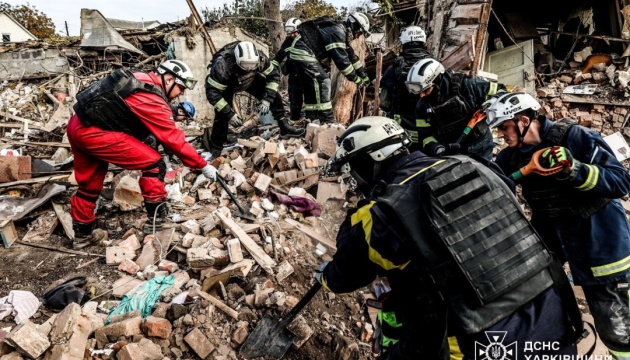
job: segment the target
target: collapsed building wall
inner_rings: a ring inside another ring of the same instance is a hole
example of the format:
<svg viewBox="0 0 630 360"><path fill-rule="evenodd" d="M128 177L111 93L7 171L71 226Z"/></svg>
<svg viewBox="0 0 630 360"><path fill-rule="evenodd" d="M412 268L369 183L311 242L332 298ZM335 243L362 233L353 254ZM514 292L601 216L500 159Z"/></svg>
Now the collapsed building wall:
<svg viewBox="0 0 630 360"><path fill-rule="evenodd" d="M11 81L30 78L52 74L67 72L70 68L67 59L62 55L60 50L54 49L40 49L25 49L18 51L0 53L0 81L6 80Z"/></svg>

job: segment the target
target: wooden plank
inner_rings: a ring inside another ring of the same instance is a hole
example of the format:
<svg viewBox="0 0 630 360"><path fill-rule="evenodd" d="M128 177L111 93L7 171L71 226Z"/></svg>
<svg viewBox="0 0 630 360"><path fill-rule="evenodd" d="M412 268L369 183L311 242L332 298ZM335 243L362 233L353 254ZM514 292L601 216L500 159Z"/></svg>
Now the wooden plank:
<svg viewBox="0 0 630 360"><path fill-rule="evenodd" d="M49 210L43 214L38 217L35 221L31 222L29 229L22 239L23 242L38 243L49 239L52 233L55 229L59 222L58 218L53 210Z"/></svg>
<svg viewBox="0 0 630 360"><path fill-rule="evenodd" d="M20 121L24 122L29 123L29 127L31 123L36 126L40 127L42 126L41 122L35 121L28 119L16 116L6 112L0 112L0 116L2 116L13 120Z"/></svg>
<svg viewBox="0 0 630 360"><path fill-rule="evenodd" d="M216 211L217 216L221 219L222 223L229 229L234 236L238 237L241 243L258 264L269 274L273 275L273 268L276 264L274 260L268 255L264 251L260 246L256 244L254 240L235 222L220 212Z"/></svg>
<svg viewBox="0 0 630 360"><path fill-rule="evenodd" d="M450 20L455 20L459 24L477 24L480 22L484 4L468 4L464 5L458 5L453 8L451 13Z"/></svg>
<svg viewBox="0 0 630 360"><path fill-rule="evenodd" d="M295 227L313 239L326 246L332 250L336 252L336 243L332 240L331 240L324 236L319 234L311 227L307 225L298 222L294 220L289 218L285 218L285 222Z"/></svg>
<svg viewBox="0 0 630 360"><path fill-rule="evenodd" d="M224 303L220 300L216 298L201 290L195 290L197 291L192 291L191 295L193 296L197 295L208 301L224 312L229 316L233 318L238 320L239 313L235 310L231 308Z"/></svg>
<svg viewBox="0 0 630 360"><path fill-rule="evenodd" d="M604 100L600 98L598 100L592 96L579 96L567 94L562 94L560 99L564 102L574 103L589 104L595 104L617 106L630 106L630 102L624 101L613 101L609 99Z"/></svg>
<svg viewBox="0 0 630 360"><path fill-rule="evenodd" d="M4 247L8 248L18 239L18 235L13 222L11 219L6 219L0 223L0 239Z"/></svg>
<svg viewBox="0 0 630 360"><path fill-rule="evenodd" d="M17 244L39 248L41 248L55 251L78 255L90 256L105 257L105 255L91 253L80 251L57 247L55 246L40 244L27 243L20 241L16 241Z"/></svg>
<svg viewBox="0 0 630 360"><path fill-rule="evenodd" d="M462 70L467 68L474 60L474 51L472 38L469 38L466 42L460 45L453 51L441 59L442 64L446 68L454 70Z"/></svg>
<svg viewBox="0 0 630 360"><path fill-rule="evenodd" d="M74 240L74 231L72 225L72 219L70 213L64 210L64 205L60 204L53 201L52 204L54 210L58 218L61 223L64 230L69 239Z"/></svg>
<svg viewBox="0 0 630 360"><path fill-rule="evenodd" d="M4 188L19 185L31 184L45 182L50 182L59 180L66 179L70 176L66 174L66 175L47 176L29 179L10 182L0 184L0 188Z"/></svg>

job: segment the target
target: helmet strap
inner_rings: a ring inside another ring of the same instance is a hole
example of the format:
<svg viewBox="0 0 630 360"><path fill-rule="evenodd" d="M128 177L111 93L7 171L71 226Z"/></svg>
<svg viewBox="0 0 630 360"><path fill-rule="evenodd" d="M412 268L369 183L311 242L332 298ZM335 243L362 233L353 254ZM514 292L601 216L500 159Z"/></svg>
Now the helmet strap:
<svg viewBox="0 0 630 360"><path fill-rule="evenodd" d="M161 74L162 85L164 92L165 90L167 100L170 100L170 94L171 94L173 89L176 84L175 81L167 91L166 86L166 81L164 75L166 74Z"/></svg>
<svg viewBox="0 0 630 360"><path fill-rule="evenodd" d="M514 118L516 119L512 120L514 121L518 138L518 147L522 147L524 144L523 142L526 135L531 125L532 121L531 119L522 132L521 131L518 125L519 119Z"/></svg>

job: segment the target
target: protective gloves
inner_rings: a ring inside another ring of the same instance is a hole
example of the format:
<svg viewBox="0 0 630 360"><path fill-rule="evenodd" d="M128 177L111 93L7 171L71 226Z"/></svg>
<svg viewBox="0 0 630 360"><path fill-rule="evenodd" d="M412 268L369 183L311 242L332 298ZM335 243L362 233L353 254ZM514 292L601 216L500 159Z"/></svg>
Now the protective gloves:
<svg viewBox="0 0 630 360"><path fill-rule="evenodd" d="M363 86L369 86L370 82L370 80L368 76L366 75L362 78Z"/></svg>
<svg viewBox="0 0 630 360"><path fill-rule="evenodd" d="M323 272L326 267L328 264L328 262L323 262L319 267L317 271L316 269L315 277L314 275L316 281L323 285Z"/></svg>
<svg viewBox="0 0 630 360"><path fill-rule="evenodd" d="M236 114L229 120L229 125L233 126L234 127L238 127L242 125L243 123L243 119L240 115Z"/></svg>
<svg viewBox="0 0 630 360"><path fill-rule="evenodd" d="M212 180L212 181L216 181L217 177L218 170L213 166L209 164L202 168L202 172L205 177Z"/></svg>
<svg viewBox="0 0 630 360"><path fill-rule="evenodd" d="M262 100L262 101L259 107L259 112L261 116L263 116L269 113L270 109L270 102L266 100Z"/></svg>
<svg viewBox="0 0 630 360"><path fill-rule="evenodd" d="M557 178L566 178L576 169L579 162L574 159L569 149L561 146L553 146L545 151L541 156L540 165L546 168L553 168L559 166L563 167L562 171L557 174Z"/></svg>
<svg viewBox="0 0 630 360"><path fill-rule="evenodd" d="M357 85L360 88L365 86L362 78L361 78L357 76L354 81Z"/></svg>

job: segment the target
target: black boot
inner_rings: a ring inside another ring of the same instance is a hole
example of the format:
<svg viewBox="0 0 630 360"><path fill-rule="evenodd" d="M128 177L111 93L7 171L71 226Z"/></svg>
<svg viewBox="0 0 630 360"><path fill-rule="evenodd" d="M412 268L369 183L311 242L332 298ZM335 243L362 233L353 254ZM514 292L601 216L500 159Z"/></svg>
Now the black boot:
<svg viewBox="0 0 630 360"><path fill-rule="evenodd" d="M148 217L147 221L144 225L143 232L147 235L162 230L163 225L166 220L168 213L167 203L163 201L164 202L157 202L145 201L145 207L147 211Z"/></svg>
<svg viewBox="0 0 630 360"><path fill-rule="evenodd" d="M286 118L283 118L277 121L280 129L280 133L281 137L299 137L304 135L305 133L305 129L303 128L297 128L292 126Z"/></svg>
<svg viewBox="0 0 630 360"><path fill-rule="evenodd" d="M73 228L74 234L73 245L73 249L81 249L86 247L92 244L97 240L92 233L93 229L93 223L84 223L73 221Z"/></svg>

